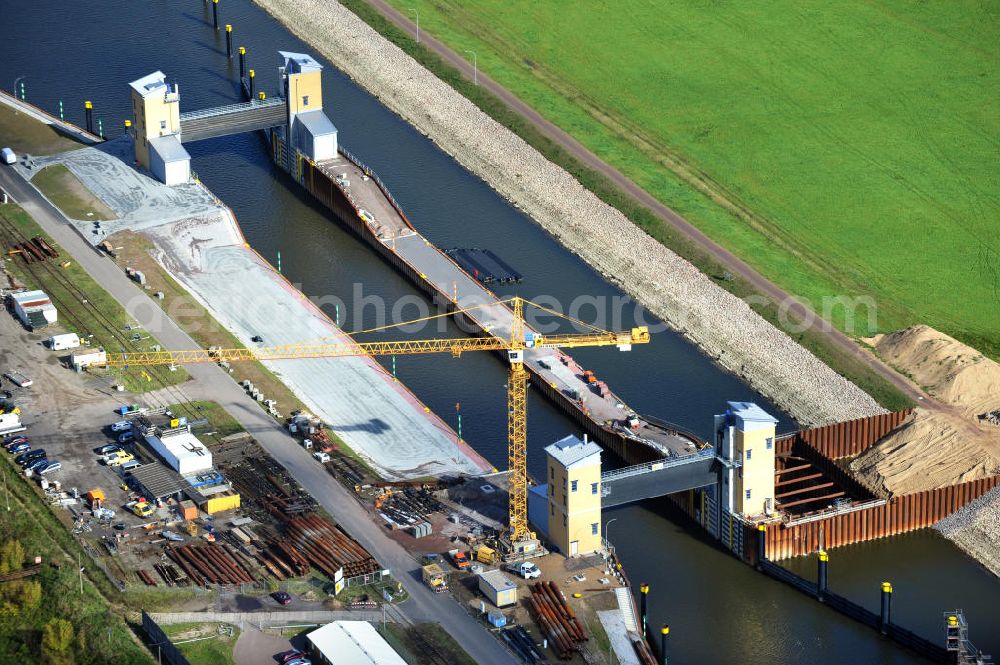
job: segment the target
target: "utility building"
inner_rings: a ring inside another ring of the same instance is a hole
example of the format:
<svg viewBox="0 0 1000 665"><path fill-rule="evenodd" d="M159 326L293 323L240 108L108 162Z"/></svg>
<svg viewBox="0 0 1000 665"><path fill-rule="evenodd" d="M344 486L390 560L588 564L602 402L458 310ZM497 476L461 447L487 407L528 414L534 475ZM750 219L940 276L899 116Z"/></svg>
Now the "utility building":
<svg viewBox="0 0 1000 665"><path fill-rule="evenodd" d="M288 117L289 143L304 155L314 161L331 159L337 157L337 129L323 111L322 88L322 66L310 55L280 51L280 55L284 60L284 66L279 69L288 109Z"/></svg>
<svg viewBox="0 0 1000 665"><path fill-rule="evenodd" d="M715 425L717 454L724 462L721 492L722 505L728 512L749 517L768 515L774 511L775 481L775 451L774 447L776 420L757 405L749 402L728 402L729 407L725 413L715 416Z"/></svg>
<svg viewBox="0 0 1000 665"><path fill-rule="evenodd" d="M131 83L134 126L135 160L143 167L150 170L158 179L168 185L185 184L190 178L190 156L182 145L180 136L181 128L179 92L176 85L167 83L163 72L157 71Z"/></svg>
<svg viewBox="0 0 1000 665"><path fill-rule="evenodd" d="M584 441L571 435L545 448L547 457L548 513L548 536L559 549L568 556L584 555L600 550L602 546L601 521L601 449L596 443Z"/></svg>

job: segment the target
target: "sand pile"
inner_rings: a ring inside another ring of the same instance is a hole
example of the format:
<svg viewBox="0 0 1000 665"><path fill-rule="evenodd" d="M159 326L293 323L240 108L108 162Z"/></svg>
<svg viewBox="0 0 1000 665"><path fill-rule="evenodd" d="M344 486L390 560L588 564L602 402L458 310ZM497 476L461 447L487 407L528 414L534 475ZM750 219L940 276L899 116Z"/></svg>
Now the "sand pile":
<svg viewBox="0 0 1000 665"><path fill-rule="evenodd" d="M921 325L890 334L878 336L872 340L879 355L892 365L908 374L931 395L942 401L959 407L965 415L972 417L1000 408L1000 365L974 349L930 327Z"/></svg>
<svg viewBox="0 0 1000 665"><path fill-rule="evenodd" d="M851 464L851 468L862 482L879 494L891 493L898 495L935 488L1000 474L1000 440L989 446L989 436L1000 437L1000 429L993 426L978 426L947 413L917 409L906 423L863 454Z"/></svg>
<svg viewBox="0 0 1000 665"><path fill-rule="evenodd" d="M940 410L916 409L914 415L901 427L860 456L850 466L873 491L901 494L955 484L1000 473L1000 427L977 420L978 415L1000 408L1000 365L960 342L927 326L916 326L896 333L879 336L871 340L880 355L926 389L928 393L951 407Z"/></svg>

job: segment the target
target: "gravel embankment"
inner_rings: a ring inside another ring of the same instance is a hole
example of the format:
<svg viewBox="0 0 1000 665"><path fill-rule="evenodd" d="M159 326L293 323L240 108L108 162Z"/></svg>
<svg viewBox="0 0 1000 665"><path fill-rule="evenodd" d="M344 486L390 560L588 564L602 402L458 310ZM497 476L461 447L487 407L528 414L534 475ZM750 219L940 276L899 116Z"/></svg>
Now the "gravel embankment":
<svg viewBox="0 0 1000 665"><path fill-rule="evenodd" d="M554 235L559 241L726 367L776 402L803 424L815 425L857 418L884 411L870 396L822 363L817 358L685 261L636 227L625 216L582 187L571 175L545 158L336 2L325 0L255 0L261 6L382 101Z"/></svg>
<svg viewBox="0 0 1000 665"><path fill-rule="evenodd" d="M957 544L961 549L981 563L996 576L1000 577L1000 486L991 491L940 522L936 527L943 535Z"/></svg>

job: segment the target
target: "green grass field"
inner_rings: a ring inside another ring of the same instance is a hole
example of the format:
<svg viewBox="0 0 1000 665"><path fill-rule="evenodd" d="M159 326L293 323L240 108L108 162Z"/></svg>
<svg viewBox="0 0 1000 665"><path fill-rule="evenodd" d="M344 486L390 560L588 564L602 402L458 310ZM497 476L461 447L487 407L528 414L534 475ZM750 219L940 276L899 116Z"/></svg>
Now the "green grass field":
<svg viewBox="0 0 1000 665"><path fill-rule="evenodd" d="M996 158L1000 132L999 53L1000 11L995 5L966 1L914 5L898 0L828 4L777 3L663 3L652 0L598 4L472 0L391 0L404 15L419 7L422 28L461 53L475 49L480 68L777 283L822 310L824 296L871 296L877 301L878 321L873 330L865 315L851 333L860 336L925 322L1000 358L1000 240L996 232L1000 209L1000 162ZM833 323L844 328L843 312L834 311Z"/></svg>
<svg viewBox="0 0 1000 665"><path fill-rule="evenodd" d="M61 134L52 126L41 122L4 104L0 104L0 147L10 147L19 155L25 152L35 155L47 155L82 147L83 145Z"/></svg>
<svg viewBox="0 0 1000 665"><path fill-rule="evenodd" d="M192 665L233 665L234 661L233 650L239 635L239 630L234 625L230 627L232 634L220 634L218 629L221 624L215 623L183 623L177 624L162 625L163 630L173 642L184 642L177 647Z"/></svg>
<svg viewBox="0 0 1000 665"><path fill-rule="evenodd" d="M109 220L115 218L114 212L90 191L62 164L54 164L39 171L32 179L32 184L37 188L57 207L68 217L81 220Z"/></svg>

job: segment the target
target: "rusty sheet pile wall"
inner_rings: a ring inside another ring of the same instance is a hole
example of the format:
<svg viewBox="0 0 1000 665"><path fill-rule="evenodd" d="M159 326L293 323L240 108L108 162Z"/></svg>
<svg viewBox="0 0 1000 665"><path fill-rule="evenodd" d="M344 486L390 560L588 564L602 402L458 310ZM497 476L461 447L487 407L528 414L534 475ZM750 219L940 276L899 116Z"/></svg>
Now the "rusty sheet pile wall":
<svg viewBox="0 0 1000 665"><path fill-rule="evenodd" d="M912 409L873 416L806 430L796 433L791 439L805 443L827 458L834 460L855 456L863 452L900 425L912 413Z"/></svg>
<svg viewBox="0 0 1000 665"><path fill-rule="evenodd" d="M885 504L837 515L795 526L773 525L766 530L766 557L775 561L808 554L816 551L901 534L930 526L976 499L1000 484L1000 475L959 484L891 498Z"/></svg>

